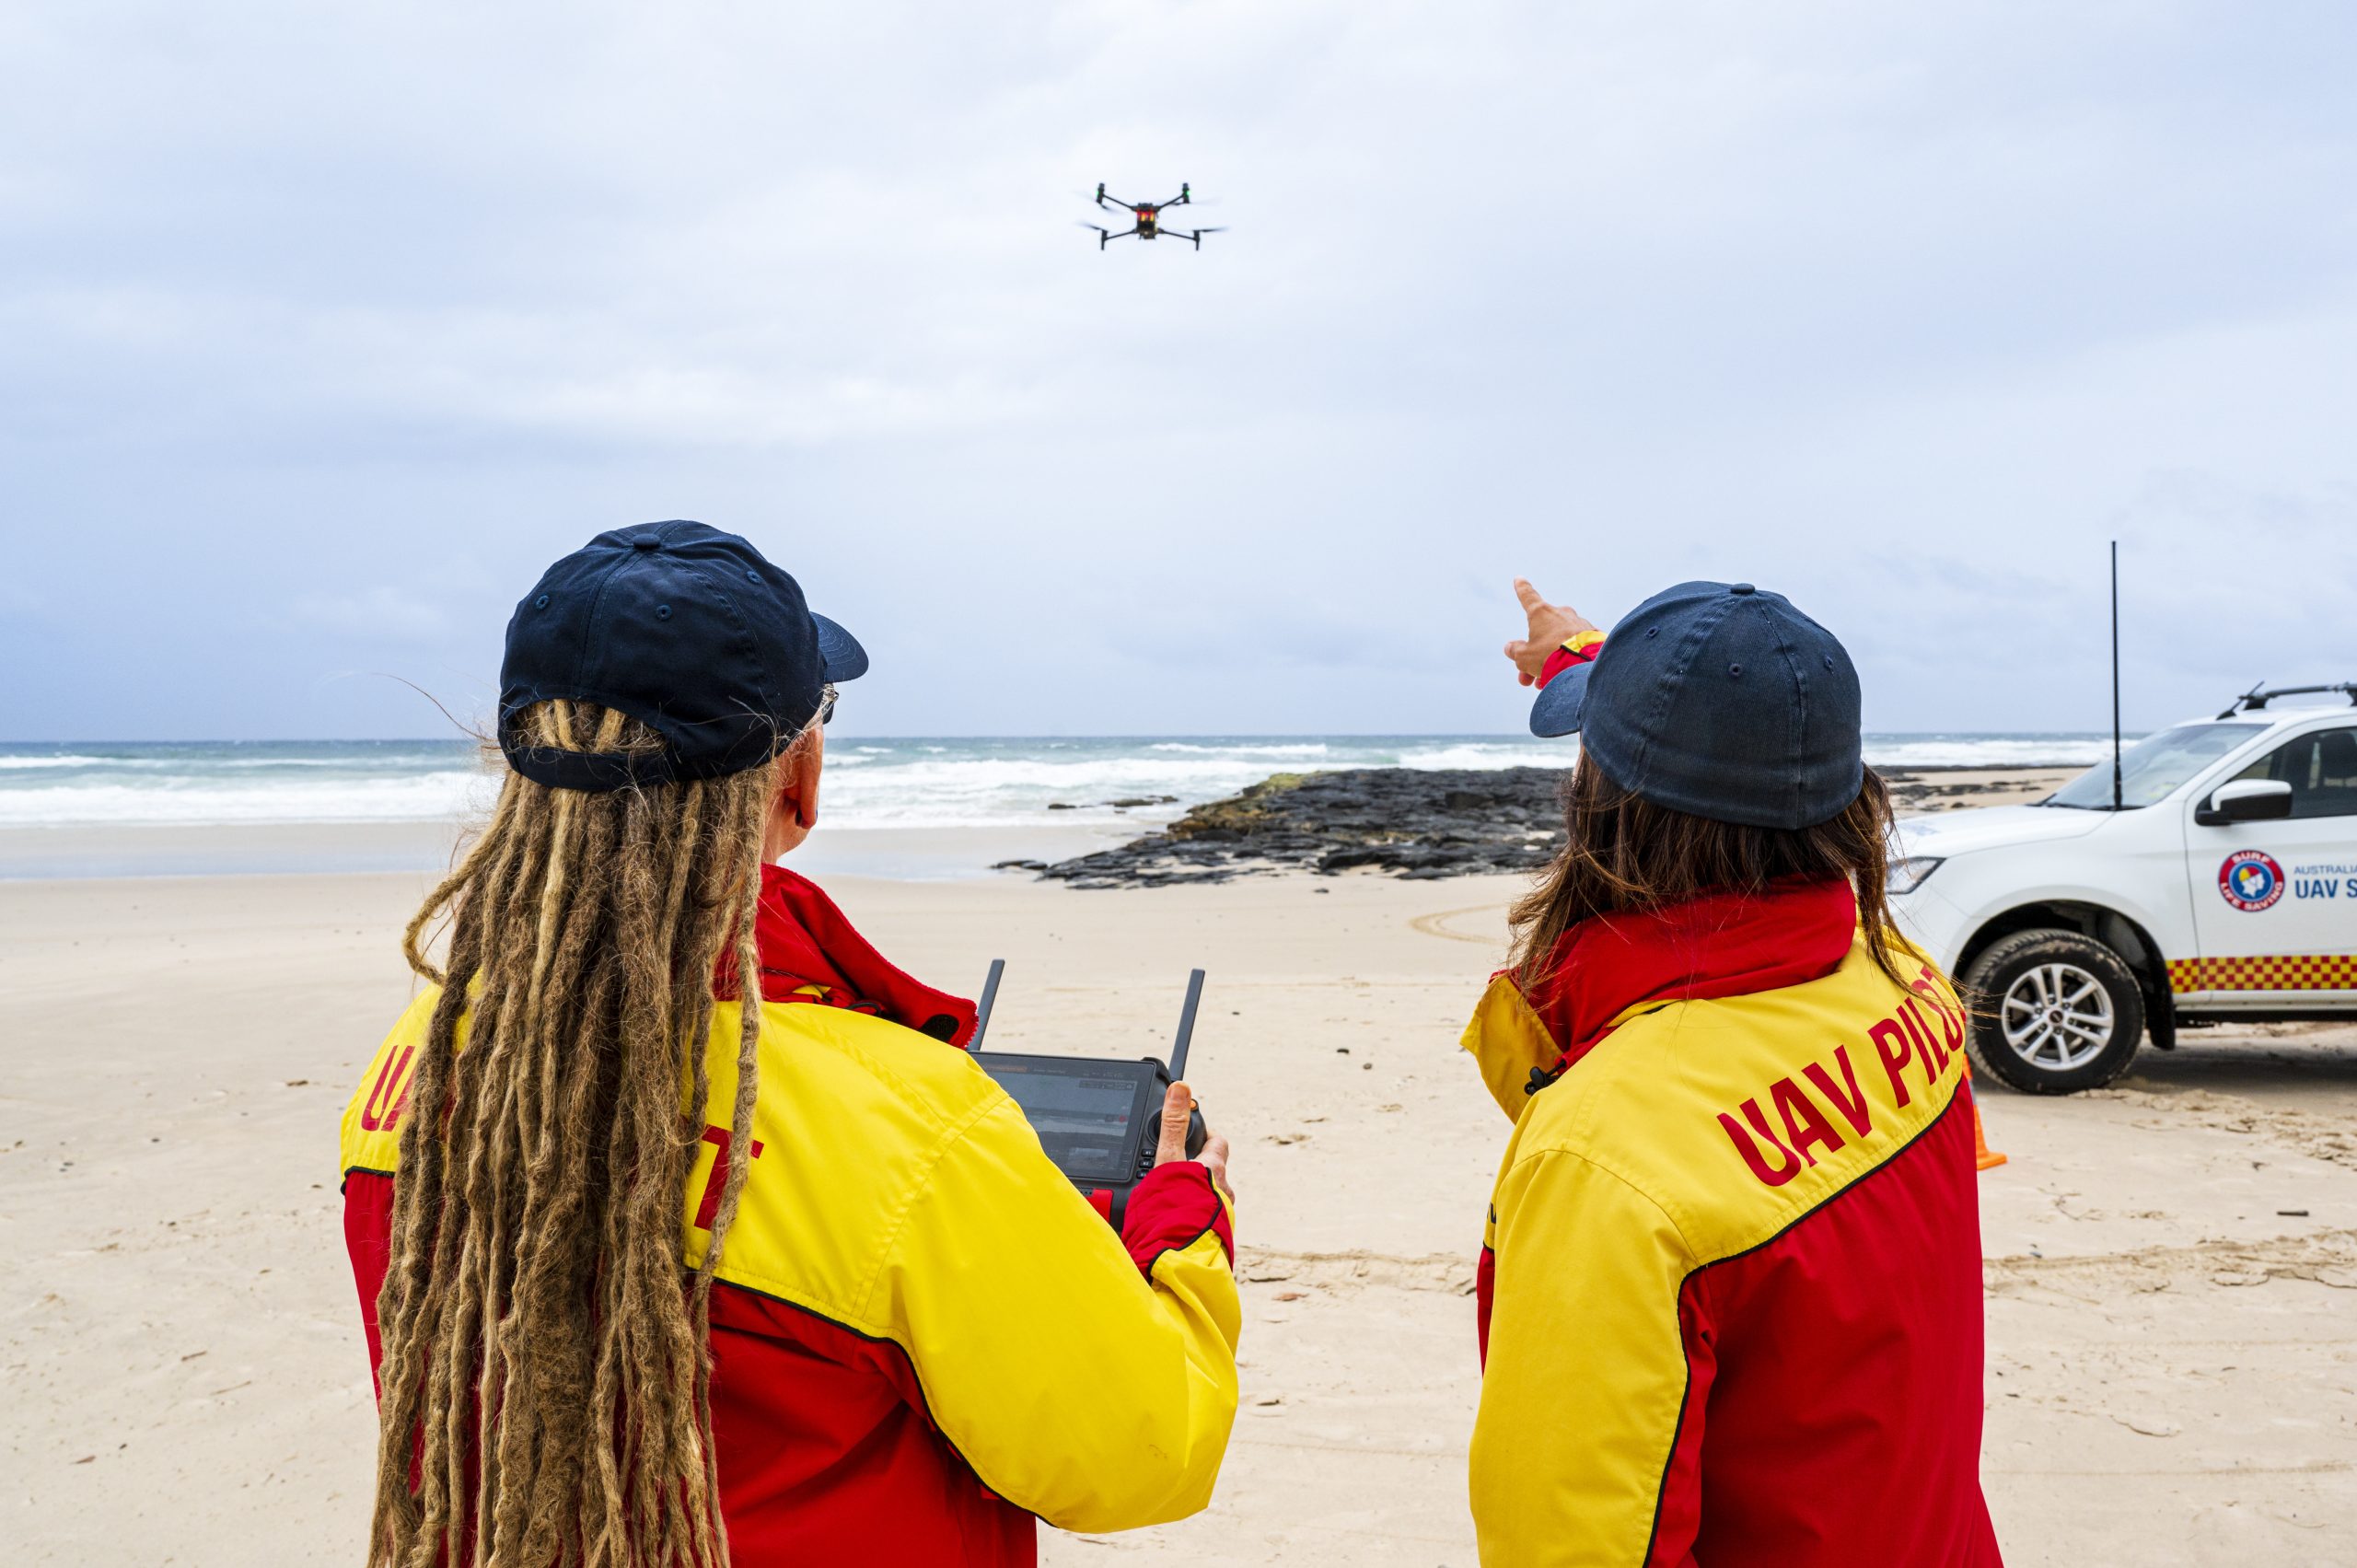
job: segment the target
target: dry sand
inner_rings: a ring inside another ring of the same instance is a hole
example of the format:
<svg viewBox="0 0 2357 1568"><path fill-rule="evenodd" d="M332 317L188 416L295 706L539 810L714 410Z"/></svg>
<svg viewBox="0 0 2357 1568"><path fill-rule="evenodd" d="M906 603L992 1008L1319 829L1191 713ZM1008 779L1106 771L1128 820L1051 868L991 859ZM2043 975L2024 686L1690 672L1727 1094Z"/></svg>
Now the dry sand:
<svg viewBox="0 0 2357 1568"><path fill-rule="evenodd" d="M340 1235L334 1122L348 1087L411 989L393 942L425 879L396 874L0 883L0 1557L11 1563L277 1565L357 1562L374 1429L365 1357ZM1121 1554L1199 1565L1292 1562L1471 1567L1462 1465L1477 1388L1469 1283L1483 1202L1506 1129L1454 1045L1465 1012L1499 955L1509 878L1411 884L1359 877L1095 893L1001 878L924 885L839 878L832 890L888 952L939 983L976 983L989 957L1010 958L993 1044L1126 1055L1166 1042L1188 965L1212 971L1192 1075L1213 1121L1236 1139L1246 1316L1243 1413L1213 1509L1185 1525L1102 1539L1045 1534L1043 1560L1070 1566ZM2053 1102L1988 1093L1989 1132L2013 1163L1983 1177L1990 1339L1985 1482L2012 1564L2357 1562L2357 1028L2307 1026L2193 1032L2172 1056L2149 1051L2118 1091Z"/></svg>
<svg viewBox="0 0 2357 1568"><path fill-rule="evenodd" d="M1938 767L1884 772L1900 815L1935 813L1968 807L2026 804L2042 799L2084 771L2077 768L2048 769L1986 769Z"/></svg>

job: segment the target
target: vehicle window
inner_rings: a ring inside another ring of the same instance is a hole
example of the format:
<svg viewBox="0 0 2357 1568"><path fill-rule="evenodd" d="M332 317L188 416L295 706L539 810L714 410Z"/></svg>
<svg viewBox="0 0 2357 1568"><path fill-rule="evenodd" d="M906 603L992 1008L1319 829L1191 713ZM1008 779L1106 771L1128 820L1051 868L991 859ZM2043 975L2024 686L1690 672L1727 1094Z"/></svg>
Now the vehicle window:
<svg viewBox="0 0 2357 1568"><path fill-rule="evenodd" d="M2293 792L2292 818L2298 819L2357 816L2357 726L2325 730L2299 737L2272 751L2235 776L2239 779L2272 780L2290 783Z"/></svg>
<svg viewBox="0 0 2357 1568"><path fill-rule="evenodd" d="M2163 800L2199 772L2265 729L2265 725L2247 723L2208 723L2179 726L2147 738L2123 752L2121 804L2130 808L2147 807ZM2106 810L2113 805L2112 768L2108 760L2070 782L2043 803L2049 806Z"/></svg>

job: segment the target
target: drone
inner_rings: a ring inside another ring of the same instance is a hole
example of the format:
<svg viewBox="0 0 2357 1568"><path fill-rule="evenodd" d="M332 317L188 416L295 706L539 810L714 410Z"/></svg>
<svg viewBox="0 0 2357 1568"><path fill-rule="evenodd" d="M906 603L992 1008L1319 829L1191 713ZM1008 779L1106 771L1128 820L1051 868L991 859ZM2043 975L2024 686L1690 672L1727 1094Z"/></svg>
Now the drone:
<svg viewBox="0 0 2357 1568"><path fill-rule="evenodd" d="M1133 237L1150 242L1167 232L1170 237L1189 238L1198 250L1204 234L1223 231L1218 226L1186 230L1163 228L1159 215L1168 206L1192 203L1190 186L1183 181L1178 196L1160 203L1132 203L1107 196L1105 183L1098 182L1094 198L1100 209L1130 211L1134 218L1131 228L1117 232L1089 222L1080 225L1099 233L1101 251L1112 238Z"/></svg>

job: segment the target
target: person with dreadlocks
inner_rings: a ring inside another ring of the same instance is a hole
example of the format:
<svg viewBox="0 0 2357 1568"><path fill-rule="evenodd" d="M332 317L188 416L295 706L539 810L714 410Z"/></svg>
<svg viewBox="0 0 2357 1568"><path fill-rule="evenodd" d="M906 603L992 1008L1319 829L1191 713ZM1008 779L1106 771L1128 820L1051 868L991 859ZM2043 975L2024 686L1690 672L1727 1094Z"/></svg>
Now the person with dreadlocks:
<svg viewBox="0 0 2357 1568"><path fill-rule="evenodd" d="M1463 1041L1514 1128L1493 1188L1475 1288L1483 1378L1469 1466L1480 1561L1496 1568L1689 1568L1699 1562L1763 1568L1994 1568L2000 1557L1978 1478L1984 1351L1973 1124L1964 1064L1965 1012L1948 981L1894 930L1884 888L1891 809L1885 784L1863 763L1860 681L1840 641L1782 597L1743 583L1687 582L1652 597L1606 633L1517 582L1529 631L1505 649L1537 695L1529 723L1542 738L1579 733L1582 748L1566 786L1566 846L1511 915L1517 949L1483 995Z"/></svg>
<svg viewBox="0 0 2357 1568"><path fill-rule="evenodd" d="M1034 1562L1034 1520L1101 1532L1180 1518L1205 1506L1230 1434L1239 1322L1224 1138L1186 1158L1187 1087L1170 1089L1159 1165L1133 1191L1118 1236L1050 1163L1016 1107L966 1054L976 1010L887 963L815 886L772 864L812 828L835 685L865 672L866 655L746 540L689 521L607 532L551 567L514 612L503 664L498 740L507 769L487 826L409 924L403 950L426 984L365 1073L343 1119L345 1229L380 1406L369 1568L711 1568L719 1564L1006 1565ZM433 962L424 934L447 915L447 951Z"/></svg>

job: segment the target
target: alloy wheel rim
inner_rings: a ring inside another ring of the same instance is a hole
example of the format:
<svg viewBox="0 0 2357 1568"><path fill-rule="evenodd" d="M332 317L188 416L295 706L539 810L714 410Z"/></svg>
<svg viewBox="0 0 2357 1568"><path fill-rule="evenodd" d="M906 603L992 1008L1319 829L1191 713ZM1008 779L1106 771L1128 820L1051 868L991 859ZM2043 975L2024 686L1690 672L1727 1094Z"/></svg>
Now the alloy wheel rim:
<svg viewBox="0 0 2357 1568"><path fill-rule="evenodd" d="M2007 990L2001 1005L2001 1028L2011 1051L2025 1063L2042 1072L2070 1071L2095 1060L2112 1040L2117 1023L2112 999L2099 978L2085 969L2064 961L2037 964L2020 974Z"/></svg>

